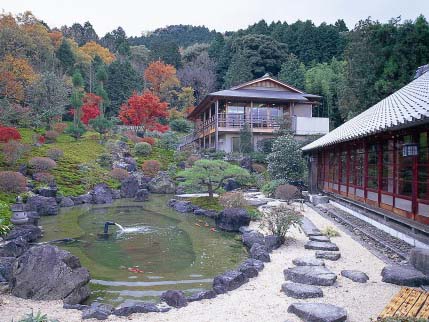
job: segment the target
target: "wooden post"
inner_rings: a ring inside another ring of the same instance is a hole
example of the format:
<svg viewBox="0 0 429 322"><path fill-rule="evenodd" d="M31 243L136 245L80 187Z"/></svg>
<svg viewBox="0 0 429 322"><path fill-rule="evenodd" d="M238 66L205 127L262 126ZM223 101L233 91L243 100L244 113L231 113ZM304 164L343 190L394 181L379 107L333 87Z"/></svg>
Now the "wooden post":
<svg viewBox="0 0 429 322"><path fill-rule="evenodd" d="M377 144L378 150L378 165L377 163L378 169L378 175L377 179L378 185L378 206L380 206L381 202L382 181L383 167L383 146L382 142L380 142Z"/></svg>
<svg viewBox="0 0 429 322"><path fill-rule="evenodd" d="M347 149L346 164L346 194L348 197L349 193L349 189L350 175L350 158L351 154L350 150L350 146L349 144Z"/></svg>
<svg viewBox="0 0 429 322"><path fill-rule="evenodd" d="M363 184L364 192L364 198L366 201L367 197L368 179L368 145L366 141L363 142L364 146L364 180Z"/></svg>
<svg viewBox="0 0 429 322"><path fill-rule="evenodd" d="M416 220L416 215L418 211L418 199L417 201L418 195L418 157L420 156L416 155L418 156L413 156L412 173L413 173L412 182L412 206L413 220ZM418 132L413 134L413 142L419 144L419 136Z"/></svg>
<svg viewBox="0 0 429 322"><path fill-rule="evenodd" d="M219 148L219 147L218 126L219 128L219 100L216 100L215 105L215 148L217 152Z"/></svg>

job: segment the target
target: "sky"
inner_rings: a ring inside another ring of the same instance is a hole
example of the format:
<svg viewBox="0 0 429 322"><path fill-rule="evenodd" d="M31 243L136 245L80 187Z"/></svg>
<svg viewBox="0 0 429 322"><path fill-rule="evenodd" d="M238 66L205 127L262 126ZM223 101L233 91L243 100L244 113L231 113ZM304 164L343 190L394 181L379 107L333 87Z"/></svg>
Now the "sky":
<svg viewBox="0 0 429 322"><path fill-rule="evenodd" d="M429 19L429 0L279 0L212 0L208 1L200 0L102 0L0 0L0 10L15 14L30 10L40 19L44 21L51 27L69 26L75 22L83 23L89 20L100 37L119 26L123 27L128 36L138 36L145 32L151 31L168 25L179 24L204 25L210 29L214 29L221 32L241 29L264 18L268 23L272 21L285 21L289 23L301 20L311 19L317 26L322 22L333 23L340 18L344 19L349 28L353 28L358 21L369 17L386 23L390 18L400 16L404 19L415 19L418 15L423 14Z"/></svg>

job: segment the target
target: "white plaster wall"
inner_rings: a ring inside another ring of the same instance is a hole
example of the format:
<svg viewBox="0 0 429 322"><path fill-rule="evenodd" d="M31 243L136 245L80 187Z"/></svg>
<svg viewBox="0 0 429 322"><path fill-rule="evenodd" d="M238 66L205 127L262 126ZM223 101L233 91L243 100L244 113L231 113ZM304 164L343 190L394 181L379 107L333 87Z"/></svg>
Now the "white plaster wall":
<svg viewBox="0 0 429 322"><path fill-rule="evenodd" d="M292 116L313 117L312 116L312 105L308 104L297 104L293 107Z"/></svg>

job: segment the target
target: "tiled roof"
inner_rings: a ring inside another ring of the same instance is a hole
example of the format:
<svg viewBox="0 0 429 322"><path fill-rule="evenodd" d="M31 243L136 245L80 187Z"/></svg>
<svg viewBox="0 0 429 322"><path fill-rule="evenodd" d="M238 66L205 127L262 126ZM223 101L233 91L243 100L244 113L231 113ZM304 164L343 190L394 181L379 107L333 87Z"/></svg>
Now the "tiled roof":
<svg viewBox="0 0 429 322"><path fill-rule="evenodd" d="M308 101L305 93L297 93L285 91L266 90L248 89L238 89L236 90L224 90L216 92L209 94L209 96L221 97L244 98L250 98L269 99L280 100L303 101Z"/></svg>
<svg viewBox="0 0 429 322"><path fill-rule="evenodd" d="M303 152L332 145L368 136L380 132L411 126L413 122L424 121L429 121L429 72L425 72L421 76L368 109L324 136L302 148Z"/></svg>

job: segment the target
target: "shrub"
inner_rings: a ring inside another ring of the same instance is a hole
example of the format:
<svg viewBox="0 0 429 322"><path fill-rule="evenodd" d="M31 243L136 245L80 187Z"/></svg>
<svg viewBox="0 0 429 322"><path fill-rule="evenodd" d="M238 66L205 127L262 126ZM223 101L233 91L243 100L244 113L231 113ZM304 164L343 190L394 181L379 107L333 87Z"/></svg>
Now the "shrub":
<svg viewBox="0 0 429 322"><path fill-rule="evenodd" d="M335 228L331 226L327 226L324 230L323 228L322 234L328 237L335 237L340 236L340 234Z"/></svg>
<svg viewBox="0 0 429 322"><path fill-rule="evenodd" d="M47 151L47 156L52 159L56 161L57 161L62 158L64 154L63 150L56 148L52 148Z"/></svg>
<svg viewBox="0 0 429 322"><path fill-rule="evenodd" d="M46 140L45 136L40 135L38 138L38 142L36 143L43 144L44 144Z"/></svg>
<svg viewBox="0 0 429 322"><path fill-rule="evenodd" d="M266 171L266 167L264 165L256 163L252 163L252 170L257 173L264 173Z"/></svg>
<svg viewBox="0 0 429 322"><path fill-rule="evenodd" d="M298 188L292 185L288 184L282 184L278 186L277 187L275 191L275 198L280 199L285 201L289 204L292 200L299 197L300 195Z"/></svg>
<svg viewBox="0 0 429 322"><path fill-rule="evenodd" d="M298 143L292 135L287 134L276 139L273 144L273 151L267 156L268 166L268 171L273 179L283 179L288 181L295 180L302 180L304 175L305 167L305 163Z"/></svg>
<svg viewBox="0 0 429 322"><path fill-rule="evenodd" d="M112 155L107 153L102 153L104 154L101 154L97 160L96 160L99 165L104 168L111 168L112 164L113 164Z"/></svg>
<svg viewBox="0 0 429 322"><path fill-rule="evenodd" d="M33 179L38 182L48 185L54 184L55 183L55 179L53 175L47 172L38 172L34 174L33 175Z"/></svg>
<svg viewBox="0 0 429 322"><path fill-rule="evenodd" d="M186 150L182 151L176 150L178 151L175 151L173 156L174 160L176 163L186 161L192 153L192 151Z"/></svg>
<svg viewBox="0 0 429 322"><path fill-rule="evenodd" d="M247 204L247 203L242 192L226 192L219 197L219 203L226 208L242 208L248 205Z"/></svg>
<svg viewBox="0 0 429 322"><path fill-rule="evenodd" d="M0 201L0 236L2 236L6 234L10 229L10 220L12 213L8 204Z"/></svg>
<svg viewBox="0 0 429 322"><path fill-rule="evenodd" d="M159 162L156 160L146 160L148 161L144 161L142 165L142 169L145 176L146 175L150 177L153 177L159 172L160 168L160 162Z"/></svg>
<svg viewBox="0 0 429 322"><path fill-rule="evenodd" d="M17 322L60 322L57 320L52 320L48 318L46 314L42 314L39 310L38 312L35 316L32 310L32 312L31 313L26 315L21 319Z"/></svg>
<svg viewBox="0 0 429 322"><path fill-rule="evenodd" d="M63 132L67 129L68 125L69 124L65 123L59 122L61 123L55 123L52 128L54 131L60 134L65 133Z"/></svg>
<svg viewBox="0 0 429 322"><path fill-rule="evenodd" d="M259 152L254 152L250 154L250 155L252 162L264 164L266 163L266 160L267 154L266 154Z"/></svg>
<svg viewBox="0 0 429 322"><path fill-rule="evenodd" d="M142 137L144 138L140 138L140 142L144 142L150 144L152 147L156 142L155 138L151 137Z"/></svg>
<svg viewBox="0 0 429 322"><path fill-rule="evenodd" d="M6 127L0 126L0 142L8 142L11 140L21 140L21 136L17 129L10 127Z"/></svg>
<svg viewBox="0 0 429 322"><path fill-rule="evenodd" d="M82 123L78 123L77 125L71 125L67 128L66 133L67 133L71 136L77 140L78 139L86 132L86 130Z"/></svg>
<svg viewBox="0 0 429 322"><path fill-rule="evenodd" d="M0 191L13 193L17 193L24 192L26 189L27 184L27 180L25 176L18 172L8 171L0 171Z"/></svg>
<svg viewBox="0 0 429 322"><path fill-rule="evenodd" d="M149 143L143 142L139 142L135 144L134 149L135 154L141 156L147 156L151 154L152 152L152 147Z"/></svg>
<svg viewBox="0 0 429 322"><path fill-rule="evenodd" d="M278 186L286 183L285 180L274 180L270 181L261 187L262 192L268 197L273 197Z"/></svg>
<svg viewBox="0 0 429 322"><path fill-rule="evenodd" d="M55 142L57 138L59 135L59 133L55 131L51 130L50 131L46 131L45 136L44 136L47 142L47 143L51 143Z"/></svg>
<svg viewBox="0 0 429 322"><path fill-rule="evenodd" d="M257 150L265 155L267 155L271 153L274 140L276 140L273 138L266 138L268 139L264 139L257 142Z"/></svg>
<svg viewBox="0 0 429 322"><path fill-rule="evenodd" d="M292 227L297 227L299 230L301 225L303 216L296 210L285 205L280 205L280 206L272 208L263 215L261 219L261 227L269 230L271 233L280 237L284 240L288 231Z"/></svg>
<svg viewBox="0 0 429 322"><path fill-rule="evenodd" d="M49 171L57 166L56 162L50 158L46 157L34 157L29 160L29 164L32 169L36 172L44 172Z"/></svg>
<svg viewBox="0 0 429 322"><path fill-rule="evenodd" d="M179 119L174 119L169 122L170 127L173 131L185 133L189 133L191 131L192 127L192 123L187 120L183 118L177 118Z"/></svg>
<svg viewBox="0 0 429 322"><path fill-rule="evenodd" d="M3 150L2 148L4 162L9 165L15 165L20 158L27 152L32 148L28 144L23 144L17 141L11 140L3 145Z"/></svg>
<svg viewBox="0 0 429 322"><path fill-rule="evenodd" d="M114 179L119 180L117 181L121 181L123 180L129 176L129 173L124 169L118 168L114 168L114 169L110 171L110 176Z"/></svg>
<svg viewBox="0 0 429 322"><path fill-rule="evenodd" d="M186 164L188 167L192 167L196 161L197 161L201 158L199 156L195 155L191 155L187 158L186 163Z"/></svg>
<svg viewBox="0 0 429 322"><path fill-rule="evenodd" d="M175 150L177 147L179 143L179 139L175 133L168 131L170 132L165 132L159 140L158 142L158 146L164 149L169 150Z"/></svg>
<svg viewBox="0 0 429 322"><path fill-rule="evenodd" d="M134 143L142 142L142 138L138 136L137 135L135 132L131 131L128 131L123 133L125 137Z"/></svg>

